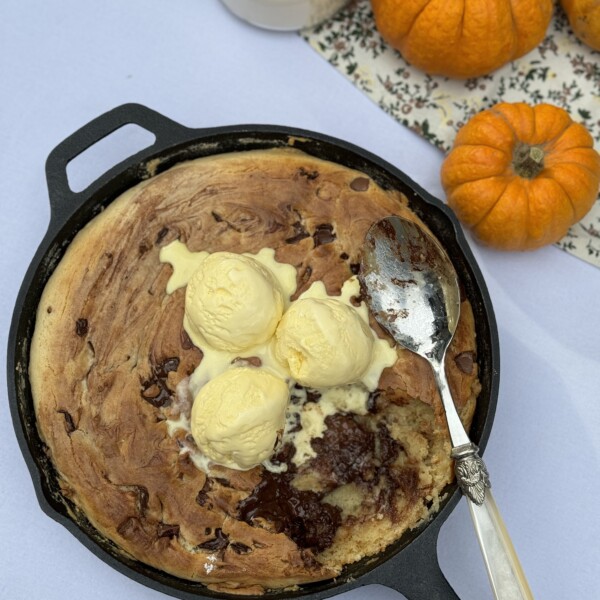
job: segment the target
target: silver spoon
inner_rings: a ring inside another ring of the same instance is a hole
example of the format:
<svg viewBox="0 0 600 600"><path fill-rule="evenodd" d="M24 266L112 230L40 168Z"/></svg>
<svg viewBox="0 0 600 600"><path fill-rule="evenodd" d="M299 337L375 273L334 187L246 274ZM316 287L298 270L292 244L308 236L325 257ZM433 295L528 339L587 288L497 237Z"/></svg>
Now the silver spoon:
<svg viewBox="0 0 600 600"><path fill-rule="evenodd" d="M380 220L372 226L366 236L359 277L372 313L379 324L390 333L397 343L425 358L431 364L446 416L452 447L457 482L466 497L495 597L500 600L534 600L528 584L491 492L487 469L479 456L477 446L470 441L455 407L447 381L444 366L446 351L454 335L460 314L460 297L456 273L450 260L438 241L412 221L394 216Z"/></svg>

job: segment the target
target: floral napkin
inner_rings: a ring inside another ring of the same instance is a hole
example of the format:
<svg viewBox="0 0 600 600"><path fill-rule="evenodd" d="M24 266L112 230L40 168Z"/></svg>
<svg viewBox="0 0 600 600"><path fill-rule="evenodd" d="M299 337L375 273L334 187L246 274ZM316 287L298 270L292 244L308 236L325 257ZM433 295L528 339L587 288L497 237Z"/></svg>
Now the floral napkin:
<svg viewBox="0 0 600 600"><path fill-rule="evenodd" d="M564 12L557 6L545 39L534 51L486 76L462 81L428 75L409 65L377 32L369 0L352 0L332 18L311 29L301 31L302 37L330 63L401 124L410 128L443 151L450 150L457 131L472 115L501 101L538 103L547 102L567 109L572 118L586 126L596 141L596 149L600 149L600 54L581 43L572 33ZM573 226L557 246L569 253L600 268L600 196L592 209L583 220Z"/></svg>

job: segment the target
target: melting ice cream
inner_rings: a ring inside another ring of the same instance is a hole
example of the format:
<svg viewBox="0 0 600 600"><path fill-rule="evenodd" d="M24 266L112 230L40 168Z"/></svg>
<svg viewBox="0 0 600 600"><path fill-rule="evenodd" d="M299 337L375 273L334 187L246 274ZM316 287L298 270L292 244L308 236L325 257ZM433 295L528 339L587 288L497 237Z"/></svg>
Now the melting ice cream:
<svg viewBox="0 0 600 600"><path fill-rule="evenodd" d="M182 242L175 241L161 250L160 259L173 265L173 273L167 285L169 293L186 286L184 327L192 340L203 352L203 358L190 379L190 390L194 399L190 423L183 419L170 425L171 432L178 427L189 428L202 454L212 462L243 471L262 463L268 469L276 468L268 461L281 439L296 445L295 463L299 464L314 455L310 447L310 440L323 434L325 417L336 407L347 412L364 413L369 392L375 390L383 369L394 364L397 351L370 328L367 307L355 301L361 291L356 276L346 281L339 296L329 296L322 282L316 282L294 302L290 300L296 289L296 270L292 265L276 262L274 250L265 248L256 254L190 252ZM289 390L299 385L318 391L322 406L288 404ZM298 435L295 426L299 421L302 427ZM201 466L206 461L194 460Z"/></svg>

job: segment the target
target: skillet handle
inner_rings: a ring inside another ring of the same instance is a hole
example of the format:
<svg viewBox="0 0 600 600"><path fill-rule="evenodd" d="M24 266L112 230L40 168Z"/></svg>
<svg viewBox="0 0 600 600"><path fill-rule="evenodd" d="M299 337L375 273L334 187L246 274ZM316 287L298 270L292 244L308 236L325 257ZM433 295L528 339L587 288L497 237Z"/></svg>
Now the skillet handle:
<svg viewBox="0 0 600 600"><path fill-rule="evenodd" d="M89 189L99 181L97 180L80 192L74 192L69 186L67 174L67 164L83 152L124 125L135 124L155 135L155 143L139 152L147 156L149 151L154 148L164 147L170 143L181 141L182 137L191 130L153 110L139 104L129 103L117 107L101 115L85 125L68 137L52 150L46 161L46 177L52 214L63 211L66 205L71 205L83 194L89 194ZM109 170L118 170L123 161ZM128 157L127 162L135 157Z"/></svg>
<svg viewBox="0 0 600 600"><path fill-rule="evenodd" d="M442 520L446 519L448 511L444 510L445 514L442 519L436 518L423 532L420 536L403 549L401 554L402 560L396 563L392 558L370 573L366 583L381 584L403 594L409 600L461 600L444 575L439 564L437 554L437 542Z"/></svg>

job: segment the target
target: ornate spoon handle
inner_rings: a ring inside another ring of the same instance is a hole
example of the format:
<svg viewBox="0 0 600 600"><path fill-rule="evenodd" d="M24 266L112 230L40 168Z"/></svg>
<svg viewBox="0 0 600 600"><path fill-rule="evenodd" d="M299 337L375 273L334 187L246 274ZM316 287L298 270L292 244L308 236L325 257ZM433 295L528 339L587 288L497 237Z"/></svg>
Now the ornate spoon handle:
<svg viewBox="0 0 600 600"><path fill-rule="evenodd" d="M521 566L490 489L486 489L484 502L480 505L469 500L468 504L488 573L491 585L496 599L501 600L533 600L532 594Z"/></svg>
<svg viewBox="0 0 600 600"><path fill-rule="evenodd" d="M533 596L505 526L491 492L488 473L484 463L479 455L477 446L470 441L465 431L454 404L446 378L442 362L431 361L446 415L450 436L453 445L452 456L455 460L455 471L458 485L467 499L469 508L485 563L493 592L496 600L533 600Z"/></svg>

